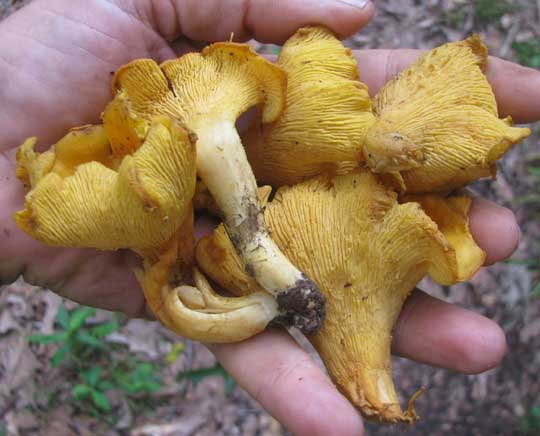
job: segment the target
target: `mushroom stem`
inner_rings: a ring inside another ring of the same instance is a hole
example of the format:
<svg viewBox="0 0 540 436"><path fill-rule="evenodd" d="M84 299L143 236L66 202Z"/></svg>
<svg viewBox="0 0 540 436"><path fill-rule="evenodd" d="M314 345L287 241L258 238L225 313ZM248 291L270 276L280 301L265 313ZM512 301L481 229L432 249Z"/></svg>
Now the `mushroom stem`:
<svg viewBox="0 0 540 436"><path fill-rule="evenodd" d="M240 139L232 120L217 120L212 122L206 118L193 123L189 126L198 133L197 152L197 171L222 211L225 227L229 236L245 265L246 271L255 278L262 287L277 298L280 314L278 321L297 327L306 334L316 334L322 324L325 312L325 301L317 285L309 279L290 262L271 238L264 219L263 210L258 197L257 185Z"/></svg>
<svg viewBox="0 0 540 436"><path fill-rule="evenodd" d="M165 307L167 313L172 322L172 328L177 334L204 342L225 343L244 340L264 330L268 324L277 314L277 306L275 301L270 295L262 292L239 298L226 298L215 295L218 299L223 299L225 304L194 310L190 309L182 300L183 291L188 287L183 286L168 292Z"/></svg>
<svg viewBox="0 0 540 436"><path fill-rule="evenodd" d="M195 283L197 287L187 286L180 286L174 289L169 285L171 272L177 261L178 244L175 239L166 251L162 254L157 262L152 263L146 260L144 273L137 271L137 276L140 282L151 310L162 323L177 334L202 342L224 343L241 341L263 331L269 323L279 315L276 302L273 297L265 292L259 292L245 297L231 298L223 297L215 293L208 282L198 270L194 271Z"/></svg>
<svg viewBox="0 0 540 436"><path fill-rule="evenodd" d="M232 298L224 297L216 293L212 288L205 276L200 272L198 268L194 268L194 272L193 272L196 288L189 287L198 291L202 299L204 307L209 311L214 311L218 313L228 309L238 309L244 307L246 301L250 301L253 299L247 298ZM248 295L257 297L253 298L254 302L261 300L258 296L262 294L266 298L270 298L272 304L269 308L275 306L275 301L266 292L262 291ZM179 292L179 296L185 290L186 286L184 286L182 291ZM181 296L183 302L185 303L185 297Z"/></svg>

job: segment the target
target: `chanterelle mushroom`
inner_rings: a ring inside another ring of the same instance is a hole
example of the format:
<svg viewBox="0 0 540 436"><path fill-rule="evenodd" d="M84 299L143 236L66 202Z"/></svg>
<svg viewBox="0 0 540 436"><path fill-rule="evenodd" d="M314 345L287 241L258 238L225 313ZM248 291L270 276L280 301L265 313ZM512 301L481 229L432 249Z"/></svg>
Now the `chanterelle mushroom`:
<svg viewBox="0 0 540 436"><path fill-rule="evenodd" d="M15 215L16 223L30 235L48 244L75 247L91 247L106 250L130 248L143 257L157 257L160 249L174 234L191 212L190 204L195 188L195 149L186 130L169 119L158 119L151 123L143 144L133 155L127 155L118 161L112 158L103 126L89 126L72 130L49 150L41 154L32 151L37 138L29 138L19 150L17 175L32 188L26 198L25 209Z"/></svg>
<svg viewBox="0 0 540 436"><path fill-rule="evenodd" d="M461 257L462 243L474 244L466 225L459 224L466 219L456 212L448 221L456 221L455 225L447 223L440 228L451 232L459 247L454 247L417 203L398 204L397 195L369 172L357 172L331 179L317 178L294 186L280 189L272 203L267 206L266 217L275 240L289 257L314 278L327 298L327 318L319 333L311 338L337 387L368 417L385 422L412 421L415 417L412 399L407 412L401 410L391 378L390 353L392 330L405 299L421 278L428 272L435 280L448 284L468 278L483 263L483 255ZM238 294L246 294L257 289L256 284L243 270L222 227L211 237L203 238L198 244L196 254L198 264L217 282ZM445 207L445 200L438 197L439 205L434 207ZM456 211L464 209L456 206Z"/></svg>
<svg viewBox="0 0 540 436"><path fill-rule="evenodd" d="M185 274L190 272L193 262L193 215L191 202L195 189L196 173L194 135L170 118L161 117L151 121L131 139L135 142L122 149L113 149L103 126L87 126L72 130L49 150L41 154L34 152L35 138L28 139L19 150L17 157L17 176L31 189L26 198L25 209L15 215L16 222L22 229L35 238L48 244L72 247L87 247L109 250L128 248L136 252L144 259L145 271L138 274L150 307L157 317L173 331L193 339L209 342L230 342L245 339L263 330L270 321L278 316L277 303L268 293L262 292L243 298L229 299L217 296L199 273L195 271L195 287L187 286ZM169 283L176 272L183 276L182 285L176 288ZM126 120L115 119L120 129Z"/></svg>
<svg viewBox="0 0 540 436"><path fill-rule="evenodd" d="M123 143L138 129L144 129L144 121L158 114L165 114L180 120L197 135L197 172L212 194L222 213L226 228L247 269L265 289L276 297L281 314L306 333L314 333L319 329L324 317L324 298L316 286L286 258L272 240L268 232L257 195L257 186L235 126L236 118L255 105L262 107L262 121L266 123L275 121L283 111L285 74L277 67L256 54L249 46L231 43L217 43L208 47L200 54L189 54L175 60L168 61L159 66L152 60L137 60L123 67L116 74L112 86L117 95L104 114L105 128L110 111L124 113L127 121L119 129L114 125L111 130L122 132L113 136L113 148L122 150L130 146Z"/></svg>
<svg viewBox="0 0 540 436"><path fill-rule="evenodd" d="M375 120L371 110L371 102L366 85L359 81L357 64L350 50L344 47L331 31L323 27L307 27L298 30L285 44L279 57L278 64L287 74L288 79L285 109L283 115L275 122L264 126L255 125L246 133L243 139L248 157L258 181L276 186L293 184L324 173L338 173L346 161L352 164L344 166L350 171L362 158L362 148L367 130Z"/></svg>
<svg viewBox="0 0 540 436"><path fill-rule="evenodd" d="M378 120L368 131L364 148L364 154L368 164L375 172L391 173L403 190L409 193L421 193L437 191L449 191L463 186L479 178L496 174L496 162L510 147L530 135L530 129L513 127L511 118L499 119L495 96L483 72L488 62L487 49L476 35L465 40L447 44L430 51L385 86L373 100L374 111Z"/></svg>

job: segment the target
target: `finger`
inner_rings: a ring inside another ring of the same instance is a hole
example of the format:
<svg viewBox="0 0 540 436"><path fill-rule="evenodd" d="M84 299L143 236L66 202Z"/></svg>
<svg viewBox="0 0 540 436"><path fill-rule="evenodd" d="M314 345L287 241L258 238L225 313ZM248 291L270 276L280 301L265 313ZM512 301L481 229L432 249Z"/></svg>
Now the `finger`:
<svg viewBox="0 0 540 436"><path fill-rule="evenodd" d="M285 331L271 330L243 342L233 344L211 345L210 348L232 377L271 414L294 434L301 435L346 435L356 436L364 433L362 423L357 412L337 390L328 378L305 351Z"/></svg>
<svg viewBox="0 0 540 436"><path fill-rule="evenodd" d="M491 57L488 66L486 73L496 95L501 116L512 116L515 122L520 123L534 122L540 120L540 71L500 59Z"/></svg>
<svg viewBox="0 0 540 436"><path fill-rule="evenodd" d="M416 289L406 302L396 325L393 340L393 353L433 366L443 367L469 374L479 373L493 368L500 362L507 350L504 332L496 323L478 314L442 301L430 296Z"/></svg>
<svg viewBox="0 0 540 436"><path fill-rule="evenodd" d="M490 56L486 73L488 79L492 86L497 99L501 117L512 116L516 123L525 123L540 120L540 75L540 71L525 67ZM422 52L418 50L365 50L354 52L358 61L361 78L370 88L370 93L375 94L389 81L418 58Z"/></svg>
<svg viewBox="0 0 540 436"><path fill-rule="evenodd" d="M476 242L486 253L486 258L485 263L488 265L507 258L515 251L519 243L520 231L515 216L511 210L500 206L490 201L480 198L476 198L473 202L469 214L469 225L472 235Z"/></svg>
<svg viewBox="0 0 540 436"><path fill-rule="evenodd" d="M170 41L183 36L193 40L204 41L228 40L232 32L236 40L245 40L253 37L259 41L267 43L282 43L300 27L310 24L321 24L327 26L343 38L354 34L369 21L373 14L373 6L368 0L320 0L316 2L307 2L303 0L208 0L204 2L197 0L177 0L166 2L156 0L141 2L141 16L164 37Z"/></svg>

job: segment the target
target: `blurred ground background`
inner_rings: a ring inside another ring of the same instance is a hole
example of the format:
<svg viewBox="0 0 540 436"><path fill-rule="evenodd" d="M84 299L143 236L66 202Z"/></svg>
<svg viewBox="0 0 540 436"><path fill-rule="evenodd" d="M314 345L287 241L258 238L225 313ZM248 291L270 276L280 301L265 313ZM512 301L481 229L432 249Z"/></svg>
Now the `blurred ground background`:
<svg viewBox="0 0 540 436"><path fill-rule="evenodd" d="M287 432L231 380L203 347L176 337L155 323L127 319L102 311L91 311L60 299L52 293L18 282L0 291L0 435L55 435L86 434L135 435L281 435ZM535 435L540 434L540 272L540 137L538 124L528 141L509 152L502 162L497 181L481 181L474 186L476 191L514 210L523 230L519 250L510 261L484 269L469 283L447 288L426 283L426 288L434 295L484 314L500 323L506 332L510 351L500 367L482 375L468 376L399 359L394 360L395 381L404 400L423 385L429 390L416 404L422 419L414 428L367 426L370 435ZM447 41L460 39L474 32L481 33L492 54L540 69L540 0L485 0L471 1L449 0L376 0L377 16L363 32L346 42L355 48L431 48ZM0 19L25 3L15 0L0 0ZM272 53L276 47L262 46L261 50Z"/></svg>

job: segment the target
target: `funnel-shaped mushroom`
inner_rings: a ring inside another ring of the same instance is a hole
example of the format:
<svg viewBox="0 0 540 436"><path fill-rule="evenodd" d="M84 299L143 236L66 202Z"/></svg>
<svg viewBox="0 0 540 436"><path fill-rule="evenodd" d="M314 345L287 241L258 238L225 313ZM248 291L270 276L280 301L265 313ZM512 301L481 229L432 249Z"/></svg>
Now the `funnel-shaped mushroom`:
<svg viewBox="0 0 540 436"><path fill-rule="evenodd" d="M189 54L176 60L168 61L160 66L150 60L139 60L125 66L116 73L113 84L116 97L104 114L105 127L115 131L113 149L124 150L130 147L129 137L144 127L144 122L157 114L165 114L180 120L197 135L197 172L210 191L221 211L227 231L249 272L267 291L276 296L281 312L305 333L316 333L324 317L324 299L317 287L284 256L269 235L257 194L257 185L235 126L238 117L252 106L261 107L263 123L275 121L283 111L285 75L280 69L256 54L249 46L231 43L217 43L208 47L200 54ZM110 112L124 113L126 121L119 126L106 123Z"/></svg>
<svg viewBox="0 0 540 436"><path fill-rule="evenodd" d="M244 143L248 157L258 181L276 186L293 184L324 173L335 174L341 172L342 162L351 162L345 169L350 171L362 157L362 147L367 129L375 120L371 110L371 102L366 85L359 81L357 64L350 50L344 47L331 31L322 27L307 27L299 30L285 43L277 64L287 73L288 80L285 111L275 123L260 126L256 124L244 135Z"/></svg>
<svg viewBox="0 0 540 436"><path fill-rule="evenodd" d="M463 41L447 44L429 52L387 84L374 99L373 103L377 121L368 132L364 148L364 154L368 164L375 172L392 173L401 189L409 193L420 193L438 191L451 191L479 178L496 174L496 161L513 145L529 135L531 130L524 128L514 128L510 117L502 120L498 118L498 112L494 94L483 72L488 62L487 50L477 35Z"/></svg>
<svg viewBox="0 0 540 436"><path fill-rule="evenodd" d="M192 339L210 342L226 342L243 340L263 330L278 314L275 300L264 291L245 298L226 299L215 294L199 273L195 272L195 283L200 289L186 286L193 262L193 215L191 201L194 194L196 176L194 135L171 119L159 118L146 123L145 128L137 133L134 142L124 149L113 149L103 126L87 126L72 130L48 151L41 154L34 152L35 138L28 139L18 151L17 176L31 189L26 198L25 209L15 215L16 223L31 236L47 244L71 247L89 247L107 250L129 248L144 258L145 272L137 272L151 310L169 328ZM113 119L120 130L126 127L127 118ZM170 282L179 274L182 286L174 289ZM192 304L196 296L198 303Z"/></svg>
<svg viewBox="0 0 540 436"><path fill-rule="evenodd" d="M433 221L425 214L418 203L398 204L396 194L378 181L376 176L368 172L357 172L331 179L319 178L279 190L273 202L267 206L266 215L273 236L284 252L314 278L327 298L327 315L325 323L319 333L311 339L338 388L368 417L385 422L412 421L415 417L412 401L406 413L401 410L392 382L390 363L390 348L393 328L406 297L426 273L446 281L458 278L458 261L455 251ZM238 294L246 294L257 290L257 286L241 268L223 229L219 228L212 237L203 238L197 245L196 254L198 265L213 279Z"/></svg>
<svg viewBox="0 0 540 436"><path fill-rule="evenodd" d="M24 180L29 181L31 189L26 198L25 209L15 215L16 222L23 230L33 237L48 244L75 247L90 247L106 250L129 248L144 257L158 257L160 248L170 240L191 212L190 202L195 188L195 149L185 129L168 119L158 119L153 122L142 146L132 155L127 155L115 163L110 153L109 143L102 126L93 126L73 130L48 151L42 154L34 153L35 138L28 139L18 152L18 176Z"/></svg>

